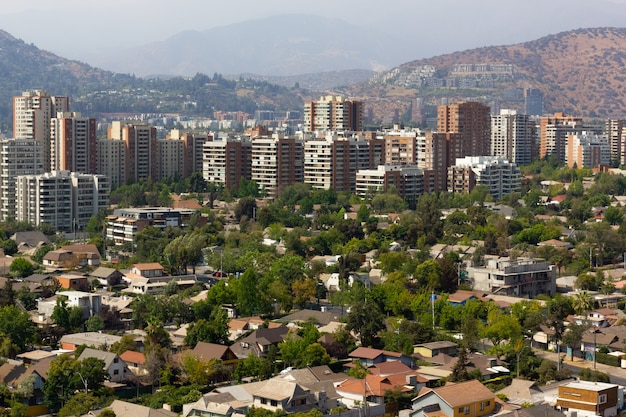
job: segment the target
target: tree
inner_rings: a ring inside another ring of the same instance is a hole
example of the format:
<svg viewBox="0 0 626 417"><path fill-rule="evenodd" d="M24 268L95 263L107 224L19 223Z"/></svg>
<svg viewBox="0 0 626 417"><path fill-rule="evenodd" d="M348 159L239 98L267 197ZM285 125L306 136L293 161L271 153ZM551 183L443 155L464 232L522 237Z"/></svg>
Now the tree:
<svg viewBox="0 0 626 417"><path fill-rule="evenodd" d="M200 319L190 324L185 337L185 344L191 347L195 347L198 342L203 342L219 344L227 344L229 341L229 335L228 318L225 309L219 307L212 310L209 320Z"/></svg>
<svg viewBox="0 0 626 417"><path fill-rule="evenodd" d="M74 366L75 360L68 354L62 354L51 361L49 369L47 373L48 378L45 382L43 387L45 402L51 410L57 410L65 404L71 397L75 389L74 379L75 381Z"/></svg>
<svg viewBox="0 0 626 417"><path fill-rule="evenodd" d="M10 263L9 270L12 275L16 277L22 278L26 277L30 275L34 272L35 268L33 264L24 258L16 258Z"/></svg>
<svg viewBox="0 0 626 417"><path fill-rule="evenodd" d="M72 396L67 402L58 412L59 417L68 417L85 415L96 408L100 401L98 398L91 393L85 393L79 392Z"/></svg>
<svg viewBox="0 0 626 417"><path fill-rule="evenodd" d="M250 197L244 197L239 199L234 213L237 221L240 221L244 216L249 219L253 219L257 207L255 198Z"/></svg>
<svg viewBox="0 0 626 417"><path fill-rule="evenodd" d="M299 357L299 361L298 365L301 367L311 367L315 366L326 365L330 363L330 356L322 345L318 343L313 343L307 345L304 350Z"/></svg>
<svg viewBox="0 0 626 417"><path fill-rule="evenodd" d="M27 345L31 342L35 332L34 326L27 312L23 311L15 306L6 306L1 308L0 309L0 334L6 335L9 339L17 348L20 352L24 351Z"/></svg>
<svg viewBox="0 0 626 417"><path fill-rule="evenodd" d="M624 215L622 209L614 206L610 206L606 208L604 215L604 219L603 221L608 223L612 225L618 225L623 223L624 219Z"/></svg>
<svg viewBox="0 0 626 417"><path fill-rule="evenodd" d="M574 361L574 355L575 351L580 349L580 347L584 332L589 328L589 324L583 324L571 323L568 327L566 331L563 336L563 344L570 348L571 356L571 360Z"/></svg>
<svg viewBox="0 0 626 417"><path fill-rule="evenodd" d="M440 288L443 272L439 263L435 260L428 260L418 265L415 270L414 277L418 286L424 288L429 291L435 290Z"/></svg>
<svg viewBox="0 0 626 417"><path fill-rule="evenodd" d="M208 385L211 383L213 375L215 374L217 367L217 360L213 358L207 361L202 360L197 356L190 354L183 355L182 366L182 372L188 383L200 385Z"/></svg>
<svg viewBox="0 0 626 417"><path fill-rule="evenodd" d="M82 360L74 362L73 367L75 375L79 378L81 387L85 390L85 394L90 390L95 391L101 388L105 380L108 376L108 374L105 370L105 364L103 360L95 357L88 357Z"/></svg>
<svg viewBox="0 0 626 417"><path fill-rule="evenodd" d="M93 315L87 319L85 323L87 331L92 332L100 332L98 331L104 330L105 326L104 321L99 315Z"/></svg>
<svg viewBox="0 0 626 417"><path fill-rule="evenodd" d="M572 306L575 312L580 315L592 309L594 304L594 300L591 294L585 290L573 294L574 296L571 301L572 301Z"/></svg>
<svg viewBox="0 0 626 417"><path fill-rule="evenodd" d="M128 334L124 334L121 339L117 342L113 343L109 350L110 352L115 353L119 355L128 350L134 351L138 351L137 345L135 341L133 336Z"/></svg>
<svg viewBox="0 0 626 417"><path fill-rule="evenodd" d="M351 310L347 317L346 330L353 331L358 334L361 342L361 346L366 347L372 347L377 344L376 339L379 332L385 328L384 322L384 318L377 305L369 299L364 302L357 304L351 308Z"/></svg>

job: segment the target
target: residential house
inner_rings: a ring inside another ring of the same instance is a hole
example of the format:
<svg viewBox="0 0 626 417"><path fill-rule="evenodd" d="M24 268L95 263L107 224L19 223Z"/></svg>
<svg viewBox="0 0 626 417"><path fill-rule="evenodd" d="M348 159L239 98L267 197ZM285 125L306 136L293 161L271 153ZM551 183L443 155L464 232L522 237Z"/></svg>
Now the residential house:
<svg viewBox="0 0 626 417"><path fill-rule="evenodd" d="M43 265L47 271L62 270L68 270L73 269L78 266L78 261L76 257L72 252L60 249L50 251L45 254L42 260Z"/></svg>
<svg viewBox="0 0 626 417"><path fill-rule="evenodd" d="M89 281L88 277L82 275L70 274L56 275L55 278L58 282L61 287L68 290L85 291L89 290Z"/></svg>
<svg viewBox="0 0 626 417"><path fill-rule="evenodd" d="M414 367L413 359L408 356L401 353L394 352L370 348L364 347L359 347L350 353L349 357L360 362L366 368L382 362L391 361L399 361L409 367Z"/></svg>
<svg viewBox="0 0 626 417"><path fill-rule="evenodd" d="M418 354L425 358L431 358L440 354L445 354L451 356L456 356L457 348L458 344L453 342L447 341L436 341L432 342L414 345L414 353Z"/></svg>
<svg viewBox="0 0 626 417"><path fill-rule="evenodd" d="M414 391L414 388L407 384L407 378L402 376L394 377L367 374L365 379L357 379L351 378L343 382L336 386L337 393L342 397L341 404L349 408L359 408L363 403L367 402L367 406L371 407L377 405L384 407L385 394L389 391L397 391L405 393Z"/></svg>
<svg viewBox="0 0 626 417"><path fill-rule="evenodd" d="M88 275L92 279L97 279L100 284L105 287L119 285L122 281L123 274L118 270L111 268L103 267L99 267Z"/></svg>
<svg viewBox="0 0 626 417"><path fill-rule="evenodd" d="M470 381L453 384L448 384L442 387L432 389L428 388L423 389L418 396L413 400L412 407L411 417L425 417L434 415L452 417L465 417L463 416L479 417L492 414L495 410L496 397L494 393L477 380L470 380Z"/></svg>
<svg viewBox="0 0 626 417"><path fill-rule="evenodd" d="M594 356L594 352L603 347L607 348L611 352L622 352L626 341L626 326L619 325L621 326L615 326L603 328L599 328L593 327L583 333L581 344L581 351L584 352L586 359L592 360Z"/></svg>
<svg viewBox="0 0 626 417"><path fill-rule="evenodd" d="M122 337L120 336L97 332L86 332L82 333L66 334L61 337L60 342L61 349L74 351L77 347L81 345L102 347L106 347L107 349L115 343L120 341Z"/></svg>
<svg viewBox="0 0 626 417"><path fill-rule="evenodd" d="M128 369L136 375L144 375L148 373L145 367L146 357L142 352L128 350L119 355L119 356L126 364L128 367Z"/></svg>
<svg viewBox="0 0 626 417"><path fill-rule="evenodd" d="M44 397L43 388L44 384L47 379L47 372L54 357L49 357L27 367L23 364L19 364L7 362L0 366L0 382L8 388L11 393L15 392L23 381L32 376L34 377L34 384L32 393L29 397L24 399L23 403L28 406L27 415L42 415L48 413L48 408L44 404Z"/></svg>
<svg viewBox="0 0 626 417"><path fill-rule="evenodd" d="M136 264L131 267L129 271L130 273L139 275L147 278L160 277L165 275L163 266L159 263L156 262L152 263L144 263Z"/></svg>
<svg viewBox="0 0 626 417"><path fill-rule="evenodd" d="M194 348L181 353L181 355L192 355L203 361L215 360L221 362L221 364L230 368L233 372L240 360L230 348L229 346L204 342L198 342Z"/></svg>
<svg viewBox="0 0 626 417"><path fill-rule="evenodd" d="M597 416L606 417L611 417L617 415L622 405L619 399L621 396L623 403L623 389L615 384L596 382L592 382L579 380L559 386L558 395L556 402L556 407L565 413L575 411L578 416L587 417Z"/></svg>
<svg viewBox="0 0 626 417"><path fill-rule="evenodd" d="M108 406L101 410L98 410L88 413L97 416L104 410L112 410L116 416L149 417L174 417L178 416L178 413L161 408L162 409L156 409L116 399Z"/></svg>
<svg viewBox="0 0 626 417"><path fill-rule="evenodd" d="M468 356L468 364L466 368L469 373L480 372L482 380L488 380L500 376L508 375L510 372L508 368L504 367L500 361L495 357L477 353L473 353ZM442 353L428 360L431 362L440 364L433 366L420 366L417 371L424 376L436 376L442 378L448 377L451 373L459 357L451 357Z"/></svg>
<svg viewBox="0 0 626 417"><path fill-rule="evenodd" d="M230 346L230 348L235 355L240 359L245 359L251 354L258 357L265 357L269 352L272 346L277 347L277 345L285 340L289 331L289 327L284 326L273 328L260 328L238 342Z"/></svg>
<svg viewBox="0 0 626 417"><path fill-rule="evenodd" d="M252 406L269 410L273 412L282 411L287 413L304 412L310 411L317 408L317 401L314 395L308 390L294 382L278 378L273 378L268 380L257 390L253 394Z"/></svg>
<svg viewBox="0 0 626 417"><path fill-rule="evenodd" d="M91 267L100 265L101 257L99 250L95 244L76 244L74 245L66 245L61 247L60 249L73 253L77 260L78 266L91 266Z"/></svg>
<svg viewBox="0 0 626 417"><path fill-rule="evenodd" d="M42 246L51 244L50 240L47 237L43 232L39 231L27 231L25 232L17 232L10 237L10 239L15 241L18 248L18 252L25 254L33 254Z"/></svg>
<svg viewBox="0 0 626 417"><path fill-rule="evenodd" d="M101 294L78 291L65 291L47 299L38 301L38 313L47 317L51 317L57 302L57 298L61 297L65 299L68 307L79 307L83 309L83 317L86 318L96 315L101 311L102 301L102 296Z"/></svg>
<svg viewBox="0 0 626 417"><path fill-rule="evenodd" d="M126 276L126 280L130 279L129 287L123 291L138 294L157 294L163 292L165 287L172 281L176 282L179 289L184 289L192 287L197 281L197 277L193 275L167 276L169 275L146 277L136 274L128 273Z"/></svg>
<svg viewBox="0 0 626 417"><path fill-rule="evenodd" d="M115 382L123 382L127 381L131 373L126 363L115 353L89 348L85 348L78 359L80 361L91 357L103 360L104 362L104 370L108 373L110 381Z"/></svg>
<svg viewBox="0 0 626 417"><path fill-rule="evenodd" d="M264 327L266 323L261 317L256 316L254 317L236 318L232 318L229 322L229 340L234 341L240 337L247 332L258 329ZM283 326L283 324L272 322L268 322L267 325L268 328L274 328Z"/></svg>

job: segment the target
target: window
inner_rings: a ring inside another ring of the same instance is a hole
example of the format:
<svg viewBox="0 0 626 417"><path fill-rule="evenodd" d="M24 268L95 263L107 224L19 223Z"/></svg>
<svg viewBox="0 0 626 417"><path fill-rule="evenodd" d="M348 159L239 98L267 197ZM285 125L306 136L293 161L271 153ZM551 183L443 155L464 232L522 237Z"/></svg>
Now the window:
<svg viewBox="0 0 626 417"><path fill-rule="evenodd" d="M115 369L114 371L114 375L118 375L119 374L119 370Z"/></svg>
<svg viewBox="0 0 626 417"><path fill-rule="evenodd" d="M465 406L464 410L464 414L469 414L470 412L470 408L469 406Z"/></svg>
<svg viewBox="0 0 626 417"><path fill-rule="evenodd" d="M276 407L278 404L277 400L271 400L270 403L271 406Z"/></svg>
<svg viewBox="0 0 626 417"><path fill-rule="evenodd" d="M599 404L603 404L607 402L607 395L605 394L600 394L598 400Z"/></svg>
<svg viewBox="0 0 626 417"><path fill-rule="evenodd" d="M484 408L485 403L483 402L481 402L479 408L481 412L482 410L483 412Z"/></svg>
<svg viewBox="0 0 626 417"><path fill-rule="evenodd" d="M260 400L261 404L267 404L267 399L265 398L261 398Z"/></svg>

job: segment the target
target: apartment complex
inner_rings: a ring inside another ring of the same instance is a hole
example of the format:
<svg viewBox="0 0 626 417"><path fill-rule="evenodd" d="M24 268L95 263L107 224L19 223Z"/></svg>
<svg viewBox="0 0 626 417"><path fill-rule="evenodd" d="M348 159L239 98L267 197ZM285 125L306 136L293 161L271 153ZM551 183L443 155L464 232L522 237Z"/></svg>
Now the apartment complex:
<svg viewBox="0 0 626 417"><path fill-rule="evenodd" d="M44 173L43 160L43 144L33 139L10 139L0 141L0 216L3 221L16 218L16 178L21 175L36 175Z"/></svg>
<svg viewBox="0 0 626 417"><path fill-rule="evenodd" d="M419 169L416 165L380 165L375 169L365 169L357 171L356 176L356 194L362 197L370 196L374 193L379 192L387 192L392 186L398 193L398 195L408 201L417 201L418 197L424 193L424 177L423 170Z"/></svg>
<svg viewBox="0 0 626 417"><path fill-rule="evenodd" d="M110 185L107 178L103 176L77 173L66 171L54 171L36 175L21 175L16 178L16 220L25 221L37 226L46 223L61 231L70 232L83 229L87 224L90 218L108 207L108 199L110 191Z"/></svg>
<svg viewBox="0 0 626 417"><path fill-rule="evenodd" d="M242 179L251 179L251 155L252 145L250 141L245 138L215 138L211 141L205 142L203 146L203 176L206 181L222 184L227 188L237 187Z"/></svg>
<svg viewBox="0 0 626 417"><path fill-rule="evenodd" d="M461 158L467 156L482 156L489 155L490 150L491 128L491 119L489 106L476 102L461 102L450 105L442 105L438 106L437 118L437 132L448 133L457 133L460 135L454 141L450 141L450 145L448 149L448 160L453 161L457 158Z"/></svg>
<svg viewBox="0 0 626 417"><path fill-rule="evenodd" d="M408 132L402 131L393 131L384 135L385 157L385 163L394 165L415 164L417 163L417 132L413 131Z"/></svg>
<svg viewBox="0 0 626 417"><path fill-rule="evenodd" d="M34 139L41 143L43 147L43 162L45 171L49 171L51 167L50 160L51 138L51 127L52 119L60 112L69 112L69 97L61 96L51 96L48 92L41 90L23 92L21 96L15 96L13 99L13 126L15 139Z"/></svg>
<svg viewBox="0 0 626 417"><path fill-rule="evenodd" d="M609 165L611 161L611 149L606 137L597 135L589 132L583 132L579 134L568 135L567 140L567 149L565 161L570 168L594 168L600 165Z"/></svg>
<svg viewBox="0 0 626 417"><path fill-rule="evenodd" d="M561 163L565 162L566 158L567 136L574 134L580 134L584 130L582 117L568 116L563 113L558 112L551 116L544 116L540 118L539 129L539 139L540 143L539 154L539 158L545 158L552 155L556 156Z"/></svg>
<svg viewBox="0 0 626 417"><path fill-rule="evenodd" d="M626 121L622 119L608 119L605 124L605 129L610 149L610 157L611 161L622 165L626 164L626 141L624 128L626 127Z"/></svg>
<svg viewBox="0 0 626 417"><path fill-rule="evenodd" d="M97 174L97 150L96 121L94 118L82 117L80 113L74 112L58 112L51 121L50 136L50 169L56 171L68 171L92 174Z"/></svg>
<svg viewBox="0 0 626 417"><path fill-rule="evenodd" d="M257 183L261 190L265 191L268 196L276 196L284 187L298 183L302 183L304 178L303 174L304 152L303 141L298 139L283 137L279 135L275 135L271 137L266 137L254 138L251 142L251 179Z"/></svg>
<svg viewBox="0 0 626 417"><path fill-rule="evenodd" d="M124 143L124 148L125 182L131 179L135 181L151 179L155 180L159 180L159 155L157 147L157 135L156 128L147 124L135 124L130 122L114 121L108 129L108 139L120 141Z"/></svg>
<svg viewBox="0 0 626 417"><path fill-rule="evenodd" d="M471 192L474 187L479 184L486 186L491 194L495 199L499 199L506 195L515 191L519 191L521 186L521 172L517 165L501 157L481 156L483 157L467 157L457 159L456 164L448 168L448 192L457 192L466 193Z"/></svg>
<svg viewBox="0 0 626 417"><path fill-rule="evenodd" d="M318 131L322 132L339 131L360 131L363 127L363 103L359 101L352 101L340 96L323 96L317 101L306 102L304 106L304 130L307 132L313 132Z"/></svg>
<svg viewBox="0 0 626 417"><path fill-rule="evenodd" d="M499 114L491 116L491 150L490 155L503 157L516 164L521 165L528 165L532 160L532 149L535 141L536 133L535 123L528 115L518 114L515 110L502 109Z"/></svg>
<svg viewBox="0 0 626 417"><path fill-rule="evenodd" d="M556 267L546 260L534 258L501 258L488 260L486 267L467 267L468 278L472 279L474 283L473 287L474 291L483 291L488 293L531 298L541 294L553 295L556 290Z"/></svg>

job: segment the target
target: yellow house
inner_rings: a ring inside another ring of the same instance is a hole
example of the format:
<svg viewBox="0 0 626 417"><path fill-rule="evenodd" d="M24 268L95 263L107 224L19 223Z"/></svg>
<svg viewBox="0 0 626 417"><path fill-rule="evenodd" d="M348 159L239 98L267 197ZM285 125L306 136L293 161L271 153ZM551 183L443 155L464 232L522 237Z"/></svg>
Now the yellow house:
<svg viewBox="0 0 626 417"><path fill-rule="evenodd" d="M426 388L421 391L419 396L413 399L411 417L424 417L435 414L440 415L445 415L449 417L479 417L489 415L493 413L495 409L495 394L477 380L471 380L466 382L451 384L441 387L432 389Z"/></svg>

